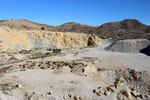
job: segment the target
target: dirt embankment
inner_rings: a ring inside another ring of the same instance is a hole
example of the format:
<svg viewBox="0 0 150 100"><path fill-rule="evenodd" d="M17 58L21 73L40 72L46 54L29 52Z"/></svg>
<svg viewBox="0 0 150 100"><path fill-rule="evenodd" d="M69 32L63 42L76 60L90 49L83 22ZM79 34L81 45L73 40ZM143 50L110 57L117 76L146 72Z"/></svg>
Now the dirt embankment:
<svg viewBox="0 0 150 100"><path fill-rule="evenodd" d="M95 35L81 34L76 34L69 32L71 33L65 32L58 32L40 31L33 30L31 31L23 31L7 28L9 27L0 27L0 51L11 51L24 50L28 50L36 48L53 48L51 49L58 48L79 48L91 46L96 46L100 44L99 40L101 39Z"/></svg>

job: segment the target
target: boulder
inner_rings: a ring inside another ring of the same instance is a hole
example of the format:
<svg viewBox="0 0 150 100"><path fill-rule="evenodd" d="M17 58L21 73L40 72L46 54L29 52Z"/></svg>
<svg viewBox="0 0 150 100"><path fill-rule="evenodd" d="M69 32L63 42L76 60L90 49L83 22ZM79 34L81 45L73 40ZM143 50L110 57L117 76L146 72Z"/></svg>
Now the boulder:
<svg viewBox="0 0 150 100"><path fill-rule="evenodd" d="M121 93L129 99L131 99L132 98L131 93L132 92L128 89L124 90L122 90Z"/></svg>
<svg viewBox="0 0 150 100"><path fill-rule="evenodd" d="M98 46L98 42L97 44L98 40L98 39L95 35L91 35L88 39L88 44L87 45L91 47L92 45L92 47L97 46Z"/></svg>

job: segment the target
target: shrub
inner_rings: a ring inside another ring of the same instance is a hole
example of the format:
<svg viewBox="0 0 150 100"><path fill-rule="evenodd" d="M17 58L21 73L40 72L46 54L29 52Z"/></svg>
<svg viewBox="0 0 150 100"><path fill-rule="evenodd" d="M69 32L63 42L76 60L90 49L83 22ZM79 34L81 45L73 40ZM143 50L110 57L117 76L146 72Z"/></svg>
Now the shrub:
<svg viewBox="0 0 150 100"><path fill-rule="evenodd" d="M41 30L45 30L45 28L43 27L41 27Z"/></svg>

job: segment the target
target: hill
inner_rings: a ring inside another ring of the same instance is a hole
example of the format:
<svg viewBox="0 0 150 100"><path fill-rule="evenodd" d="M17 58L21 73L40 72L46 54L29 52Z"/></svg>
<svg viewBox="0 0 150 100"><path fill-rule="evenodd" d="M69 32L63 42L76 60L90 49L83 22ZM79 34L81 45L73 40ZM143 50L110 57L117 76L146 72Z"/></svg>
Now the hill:
<svg viewBox="0 0 150 100"><path fill-rule="evenodd" d="M46 30L52 30L56 28L53 26L48 25L44 24L37 23L22 19L23 20L1 20L0 23L0 27L7 27L11 29L22 30L41 30L41 27L45 27Z"/></svg>
<svg viewBox="0 0 150 100"><path fill-rule="evenodd" d="M102 38L111 38L115 40L130 39L150 39L150 26L145 25L139 21L134 19L128 19L121 21L117 22L113 22L107 23L104 24L99 27L92 26L86 25L81 24L73 22L63 24L59 26L54 26L43 24L41 24L33 22L26 20L4 20L0 21L0 27L9 27L10 29L25 30L43 30L41 29L42 27L45 29L42 29L48 31L65 32L69 32L82 33L91 34L95 34Z"/></svg>
<svg viewBox="0 0 150 100"><path fill-rule="evenodd" d="M145 25L137 20L133 19L128 19L126 20L125 20L117 22L108 23L104 24L99 27L100 33L97 34L100 36L101 36L105 37L119 40L122 39L149 39L150 37L150 27Z"/></svg>

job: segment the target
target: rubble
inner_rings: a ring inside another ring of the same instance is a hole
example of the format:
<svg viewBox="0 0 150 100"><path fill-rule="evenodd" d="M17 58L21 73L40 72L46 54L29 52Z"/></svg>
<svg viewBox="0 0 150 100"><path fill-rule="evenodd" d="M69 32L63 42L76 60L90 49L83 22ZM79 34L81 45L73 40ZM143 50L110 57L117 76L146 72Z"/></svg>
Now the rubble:
<svg viewBox="0 0 150 100"><path fill-rule="evenodd" d="M117 70L113 71L116 73L116 78L114 84L106 87L99 87L93 90L93 93L97 94L98 96L107 95L105 96L111 95L115 95L116 92L117 94L116 98L118 98L120 100L136 100L137 98L144 99L142 98L147 98L148 96L146 95L150 95L148 90L147 92L145 89L146 85L147 87L150 83L145 79L150 79L147 77L148 73L147 72L147 76L144 70L143 72L136 71L132 69L126 69L122 70ZM139 86L142 84L143 84L143 87ZM139 84L140 82L140 85Z"/></svg>

